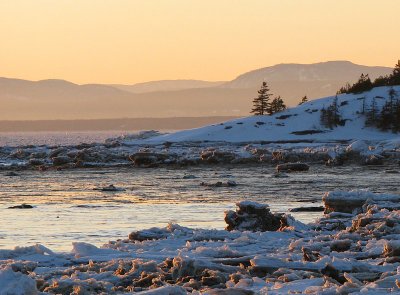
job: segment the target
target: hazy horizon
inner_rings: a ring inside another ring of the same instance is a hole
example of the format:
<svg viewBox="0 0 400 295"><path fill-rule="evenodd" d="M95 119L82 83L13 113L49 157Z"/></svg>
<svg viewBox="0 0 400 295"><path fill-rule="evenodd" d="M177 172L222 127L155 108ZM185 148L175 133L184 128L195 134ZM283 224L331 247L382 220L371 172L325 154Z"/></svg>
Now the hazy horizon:
<svg viewBox="0 0 400 295"><path fill-rule="evenodd" d="M308 0L290 1L253 0L244 4L239 1L221 0L185 1L181 0L153 1L122 0L115 2L92 0L73 2L65 0L54 1L46 0L31 1L21 0L17 1L0 1L0 33L3 37L0 53L1 65L0 76L38 81L49 78L67 80L79 84L95 83L106 84L132 84L150 81L186 79L213 81L229 81L244 72L281 63L301 63L306 64L330 60L350 60L358 64L392 66L397 62L400 45L397 38L397 21L400 2L387 0L377 2L372 0L338 1L331 0L323 1Z"/></svg>

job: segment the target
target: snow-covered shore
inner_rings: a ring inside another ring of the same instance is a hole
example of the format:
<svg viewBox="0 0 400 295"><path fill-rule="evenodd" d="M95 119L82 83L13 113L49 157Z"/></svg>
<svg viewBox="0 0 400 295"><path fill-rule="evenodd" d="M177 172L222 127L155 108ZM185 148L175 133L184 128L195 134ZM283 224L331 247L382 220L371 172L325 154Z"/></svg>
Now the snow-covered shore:
<svg viewBox="0 0 400 295"><path fill-rule="evenodd" d="M287 216L287 224L282 224L279 230L262 232L193 229L170 224L163 228L153 228L133 233L128 238L110 242L99 248L81 241L73 243L72 251L68 253L56 253L41 245L0 251L0 294L37 294L41 292L53 294L118 294L136 292L147 294L285 294L289 293L324 294L383 294L400 291L399 286L400 211L391 207L386 208L387 200L395 200L398 196L378 195L365 191L351 192L330 192L323 199L333 198L344 203L348 197L365 200L363 206L356 208L350 213L335 211L308 225L302 224ZM245 202L240 206L248 206L247 212L259 213L267 207L251 202Z"/></svg>
<svg viewBox="0 0 400 295"><path fill-rule="evenodd" d="M379 87L361 94L344 94L336 97L343 126L337 126L331 129L320 123L321 111L331 105L334 97L317 99L269 116L253 116L234 120L215 125L167 134L161 134L155 130L120 137L107 139L104 143L86 143L68 146L38 146L0 147L0 169L13 169L36 168L41 170L54 168L113 167L134 165L141 167L152 167L162 165L172 165L181 166L205 164L243 164L293 162L297 161L326 163L330 165L347 163L376 164L400 160L400 136L390 131L382 131L372 127L365 127L366 116L363 110L373 103L380 109L388 99L389 87ZM400 87L395 86L394 90L400 93Z"/></svg>

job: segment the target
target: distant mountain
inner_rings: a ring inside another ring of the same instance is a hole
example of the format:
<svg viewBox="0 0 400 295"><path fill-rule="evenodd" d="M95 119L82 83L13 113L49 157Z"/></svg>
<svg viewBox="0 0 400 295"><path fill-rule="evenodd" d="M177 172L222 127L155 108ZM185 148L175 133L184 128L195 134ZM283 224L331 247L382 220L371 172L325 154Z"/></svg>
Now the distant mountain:
<svg viewBox="0 0 400 295"><path fill-rule="evenodd" d="M289 81L306 82L311 82L322 81L329 82L333 81L352 82L356 80L360 75L362 73L369 74L372 79L388 74L392 71L392 68L386 67L378 67L358 65L347 61L330 61L328 62L324 62L312 64L280 64L251 71L241 75L235 79L224 84L223 87L236 88L248 88L259 87L262 81L275 82L285 82Z"/></svg>
<svg viewBox="0 0 400 295"><path fill-rule="evenodd" d="M26 120L119 118L220 116L244 116L248 114L251 107L252 99L263 81L268 81L273 94L281 96L289 106L296 105L302 96L307 95L309 99L335 94L337 90L347 82L353 82L357 80L361 73L369 73L372 78L390 73L393 69L385 67L367 67L343 61L336 61L308 65L292 64L282 64L253 71L244 74L229 82L212 82L192 80L158 81L130 85L108 85L92 84L80 85L62 80L53 80L31 81L16 79L0 78L0 120Z"/></svg>
<svg viewBox="0 0 400 295"><path fill-rule="evenodd" d="M164 91L174 91L179 90L192 89L212 87L218 86L223 84L226 82L215 82L196 80L162 80L158 81L153 81L128 85L113 84L112 86L116 88L134 93L142 93Z"/></svg>
<svg viewBox="0 0 400 295"><path fill-rule="evenodd" d="M263 81L267 81L273 94L280 95L286 100L289 105L294 105L299 101L302 96L306 95L311 99L335 94L337 90L348 82L353 83L358 79L361 73L368 74L373 79L391 73L392 68L386 67L376 67L359 65L346 61L331 61L312 64L280 64L270 67L263 68L246 73L229 82L226 83L221 87L237 89L258 89Z"/></svg>

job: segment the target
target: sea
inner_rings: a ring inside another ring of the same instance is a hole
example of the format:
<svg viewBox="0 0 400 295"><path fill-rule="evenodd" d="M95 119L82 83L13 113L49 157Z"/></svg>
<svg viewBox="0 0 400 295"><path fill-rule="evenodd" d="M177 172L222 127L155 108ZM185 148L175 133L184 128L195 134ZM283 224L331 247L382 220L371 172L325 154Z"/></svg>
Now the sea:
<svg viewBox="0 0 400 295"><path fill-rule="evenodd" d="M378 193L398 193L400 174L392 172L398 170L398 166L366 167L358 166L326 167L322 165L313 165L308 172L287 174L286 177L274 177L274 167L270 165L217 165L213 166L178 168L149 168L143 169L132 167L36 171L26 170L17 171L15 176L7 176L7 171L0 171L0 249L12 249L18 246L27 246L39 243L55 251L70 251L74 241L85 242L100 246L111 240L126 239L130 232L153 227L165 227L169 223L176 223L185 227L223 229L226 225L224 221L224 211L235 209L235 203L244 200L249 200L269 204L271 211L291 214L297 219L305 223L311 222L322 216L322 212L288 212L292 208L322 206L322 197L327 191L340 190L366 189ZM96 132L48 133L0 133L0 146L7 145L17 146L30 145L69 145L87 142L102 142L107 138L122 135L122 132ZM233 181L238 185L231 187L212 187L202 186L200 182L213 183ZM33 205L33 209L8 209L23 203ZM98 190L111 184L121 190L112 192Z"/></svg>

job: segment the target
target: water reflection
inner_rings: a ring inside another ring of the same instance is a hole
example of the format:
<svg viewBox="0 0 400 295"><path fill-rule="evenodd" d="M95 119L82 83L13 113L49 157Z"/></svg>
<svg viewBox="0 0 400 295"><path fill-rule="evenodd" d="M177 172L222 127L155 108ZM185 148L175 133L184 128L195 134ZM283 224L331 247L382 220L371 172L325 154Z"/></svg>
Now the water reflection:
<svg viewBox="0 0 400 295"><path fill-rule="evenodd" d="M272 211L286 212L289 208L305 206L319 206L324 192L337 189L347 190L356 189L369 189L374 192L397 193L400 175L395 173L386 173L385 170L395 170L399 167L380 167L376 170L365 167L346 167L328 168L321 166L313 166L310 172L291 174L286 178L277 178L271 177L274 171L273 167L262 166L250 167L238 166L232 167L224 167L176 169L161 168L157 169L135 169L123 168L36 172L32 171L20 171L19 176L9 177L3 175L0 179L0 248L12 248L17 245L30 245L38 242L56 250L70 250L72 241L80 240L99 245L113 239L124 238L130 231L155 226L164 226L169 222L176 222L183 226L222 229L225 225L223 219L223 211L234 208L234 202L246 199L270 204ZM200 186L200 181L210 182L233 180L239 183L237 187L211 188ZM292 213L300 220L310 222L321 213ZM125 190L116 192L104 192L93 189L112 184ZM12 210L7 207L23 203L34 205L35 209ZM196 176L187 179L187 175Z"/></svg>

